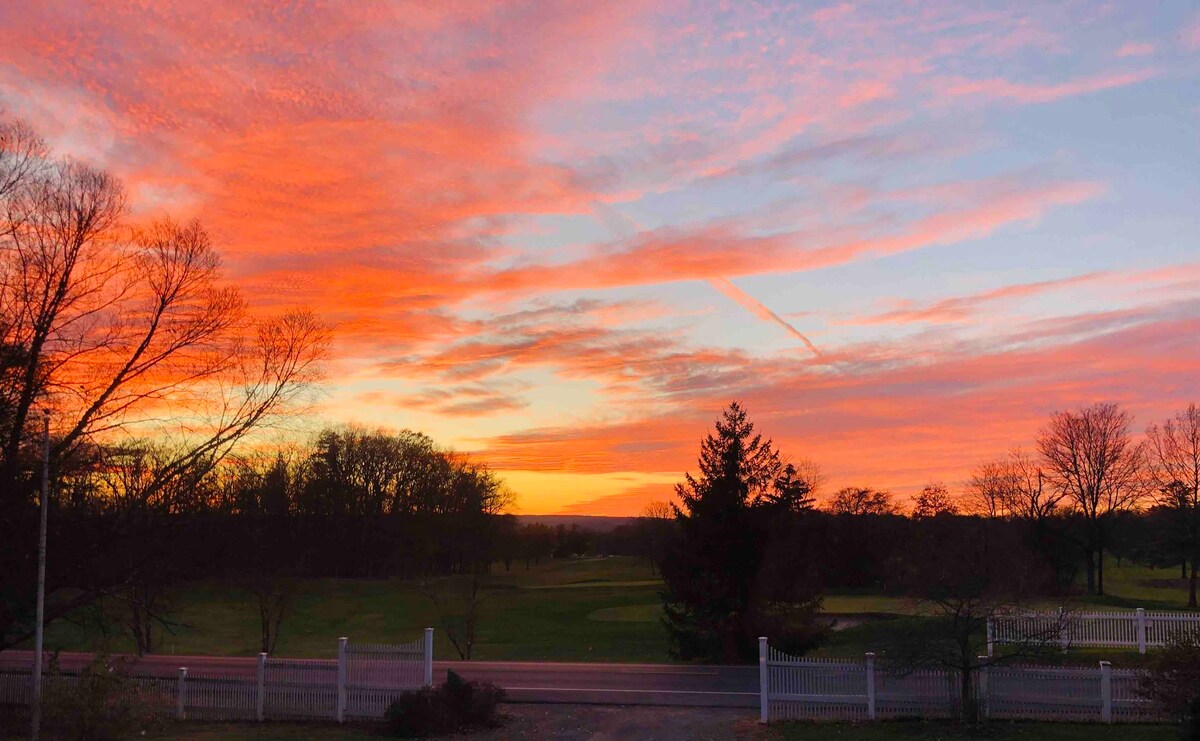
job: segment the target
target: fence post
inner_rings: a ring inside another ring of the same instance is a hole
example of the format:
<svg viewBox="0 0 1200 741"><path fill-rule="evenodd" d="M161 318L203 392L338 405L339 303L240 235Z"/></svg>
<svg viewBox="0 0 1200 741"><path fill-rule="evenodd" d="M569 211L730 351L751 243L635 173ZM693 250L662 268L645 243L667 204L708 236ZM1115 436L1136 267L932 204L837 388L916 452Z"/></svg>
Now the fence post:
<svg viewBox="0 0 1200 741"><path fill-rule="evenodd" d="M989 680L988 662L989 656L978 656L981 665L978 671L978 696L977 701L979 705L980 714L980 718L984 720L988 719L990 715Z"/></svg>
<svg viewBox="0 0 1200 741"><path fill-rule="evenodd" d="M346 653L348 637L340 637L338 640L338 647L336 715L336 720L339 724L344 722L346 705Z"/></svg>
<svg viewBox="0 0 1200 741"><path fill-rule="evenodd" d="M991 659L994 655L994 640L995 630L993 621L994 617L988 616L986 623L987 657Z"/></svg>
<svg viewBox="0 0 1200 741"><path fill-rule="evenodd" d="M768 637L759 637L759 671L760 693L760 723L767 723L769 720L769 685L767 660L768 660Z"/></svg>
<svg viewBox="0 0 1200 741"><path fill-rule="evenodd" d="M186 720L186 679L188 671L186 667L180 667L178 671L177 690L177 698L176 719L181 720Z"/></svg>
<svg viewBox="0 0 1200 741"><path fill-rule="evenodd" d="M264 721L265 699L265 681L267 653L263 652L258 656L257 677L256 719L259 721Z"/></svg>
<svg viewBox="0 0 1200 741"><path fill-rule="evenodd" d="M1069 645L1069 631L1068 624L1065 618L1065 612L1064 608L1060 606L1058 613L1058 617L1060 648L1063 653L1067 652Z"/></svg>
<svg viewBox="0 0 1200 741"><path fill-rule="evenodd" d="M434 629L428 626L425 630L424 651L424 686L428 687L432 687L433 683L433 672L432 668L433 656L433 639Z"/></svg>
<svg viewBox="0 0 1200 741"><path fill-rule="evenodd" d="M1145 654L1147 649L1147 633L1146 614L1144 608L1137 608L1136 614L1137 626L1137 638L1139 654Z"/></svg>
<svg viewBox="0 0 1200 741"><path fill-rule="evenodd" d="M867 651L865 668L866 676L867 712L869 720L876 720L876 697L875 674L875 653Z"/></svg>
<svg viewBox="0 0 1200 741"><path fill-rule="evenodd" d="M1101 721L1105 723L1112 723L1112 699L1111 676L1111 665L1109 661L1100 661L1101 681Z"/></svg>

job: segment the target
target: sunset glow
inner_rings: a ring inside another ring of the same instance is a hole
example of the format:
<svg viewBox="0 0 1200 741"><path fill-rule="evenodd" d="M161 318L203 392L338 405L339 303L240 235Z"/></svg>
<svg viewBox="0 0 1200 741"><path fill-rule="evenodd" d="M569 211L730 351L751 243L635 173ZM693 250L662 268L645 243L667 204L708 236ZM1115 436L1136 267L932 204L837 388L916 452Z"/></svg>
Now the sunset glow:
<svg viewBox="0 0 1200 741"><path fill-rule="evenodd" d="M308 305L337 326L320 420L420 430L495 466L517 495L519 513L636 514L693 467L699 441L726 403L736 398L786 455L817 460L833 488L855 484L909 494L932 480L957 489L978 461L1031 442L1052 411L1101 401L1118 401L1144 427L1200 396L1200 11L1189 1L972 4L953 2L779 2L427 3L63 2L0 5L0 105L42 131L54 149L107 168L126 181L133 213L199 217L221 249L226 279L241 286L254 312Z"/></svg>

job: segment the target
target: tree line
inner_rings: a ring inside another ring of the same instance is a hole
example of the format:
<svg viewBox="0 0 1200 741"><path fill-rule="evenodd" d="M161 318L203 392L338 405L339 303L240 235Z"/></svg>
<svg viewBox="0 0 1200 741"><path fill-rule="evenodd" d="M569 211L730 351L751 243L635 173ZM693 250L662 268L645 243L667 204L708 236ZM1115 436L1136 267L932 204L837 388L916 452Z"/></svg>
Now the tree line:
<svg viewBox="0 0 1200 741"><path fill-rule="evenodd" d="M325 430L308 444L273 450L264 431L305 410L322 375L332 330L309 310L294 310L272 315L251 311L239 290L225 281L214 241L200 222L130 212L125 186L108 172L73 158L56 156L33 128L20 120L0 119L0 543L0 649L22 641L33 632L40 477L46 438L51 479L47 619L84 619L116 604L122 625L142 650L153 650L155 627L169 626L171 585L198 576L236 576L260 599L266 644L291 578L308 575L435 574L474 568L489 556L509 493L488 466L440 446L420 433L371 431L350 427Z"/></svg>
<svg viewBox="0 0 1200 741"><path fill-rule="evenodd" d="M938 620L955 622L951 655L973 672L983 623L995 611L1071 591L1081 573L1088 594L1103 594L1105 555L1133 556L1157 565L1182 564L1189 582L1189 606L1196 607L1197 525L1200 521L1200 409L1191 404L1170 419L1149 426L1142 440L1134 436L1130 414L1107 402L1053 414L1038 435L1036 453L1017 451L980 465L957 497L939 483L924 487L907 513L891 493L865 487L846 487L832 494L820 510L815 501L822 479L797 474L815 467L789 465L773 443L758 432L739 403L728 406L701 445L697 474L684 477L669 519L658 506L635 527L658 535L629 541L654 544L639 553L658 562L665 580L664 612L673 652L682 659L737 661L755 657L757 636L768 634L781 649L800 654L819 643L830 624L819 616L823 592L829 589L868 588L907 597L934 608Z"/></svg>

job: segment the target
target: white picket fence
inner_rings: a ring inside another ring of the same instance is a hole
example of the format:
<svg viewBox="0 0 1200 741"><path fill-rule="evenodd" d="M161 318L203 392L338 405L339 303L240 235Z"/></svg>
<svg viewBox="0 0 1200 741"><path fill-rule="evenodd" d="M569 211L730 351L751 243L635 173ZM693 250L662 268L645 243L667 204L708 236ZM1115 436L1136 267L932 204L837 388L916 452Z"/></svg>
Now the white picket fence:
<svg viewBox="0 0 1200 741"><path fill-rule="evenodd" d="M426 628L423 638L401 645L354 644L341 637L336 660L276 659L260 653L255 677L196 672L182 666L174 677L134 675L127 678L137 687L149 694L165 713L179 719L234 721L243 720L335 720L342 723L347 717L381 719L390 703L402 692L432 685L433 628ZM0 705L31 702L31 670L0 672ZM44 679L46 693L78 683L78 674L48 674Z"/></svg>
<svg viewBox="0 0 1200 741"><path fill-rule="evenodd" d="M1021 643L1030 635L1041 635L1058 625L1060 632L1060 644L1065 651L1069 646L1137 648L1140 654L1145 654L1148 647L1163 647L1171 637L1200 630L1200 613L1147 611L1139 607L1135 612L1094 612L1075 614L1022 613L993 618L988 625L988 640L989 656L994 654L993 644Z"/></svg>
<svg viewBox="0 0 1200 741"><path fill-rule="evenodd" d="M857 721L905 717L956 717L961 709L959 675L948 671L922 671L900 674L886 672L877 667L874 654L868 653L863 660L837 659L807 659L791 656L770 647L766 638L760 638L760 720L765 723L775 720L844 720ZM978 670L973 678L973 694L979 704L980 717L1012 720L1146 722L1160 719L1151 703L1135 694L1139 674L1132 670L1115 670L1104 660L1097 669L1026 666L993 666Z"/></svg>

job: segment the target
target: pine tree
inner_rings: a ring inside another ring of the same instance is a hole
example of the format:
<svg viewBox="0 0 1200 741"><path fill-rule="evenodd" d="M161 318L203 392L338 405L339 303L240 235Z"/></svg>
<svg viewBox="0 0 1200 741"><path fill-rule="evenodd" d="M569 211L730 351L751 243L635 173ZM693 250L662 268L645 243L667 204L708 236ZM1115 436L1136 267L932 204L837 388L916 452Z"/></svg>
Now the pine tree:
<svg viewBox="0 0 1200 741"><path fill-rule="evenodd" d="M663 561L665 621L674 654L682 659L734 662L748 658L756 652L756 630L764 627L765 616L772 625L792 624L792 616L781 620L780 613L795 605L807 626L821 600L806 583L801 589L793 568L782 590L777 568L764 568L772 534L780 530L773 521L791 516L807 493L783 467L771 441L756 433L743 408L735 401L725 409L713 432L702 441L698 477L688 474L676 493L683 506L675 509L680 534Z"/></svg>
<svg viewBox="0 0 1200 741"><path fill-rule="evenodd" d="M775 480L780 468L779 457L770 440L754 433L754 424L748 420L746 412L736 400L724 410L722 417L715 423L716 433L707 435L701 444L701 452L698 462L700 478L696 479L689 473L685 475L685 483L676 486L676 492L689 516L694 517L709 514L730 513L745 509L755 497L762 495Z"/></svg>

